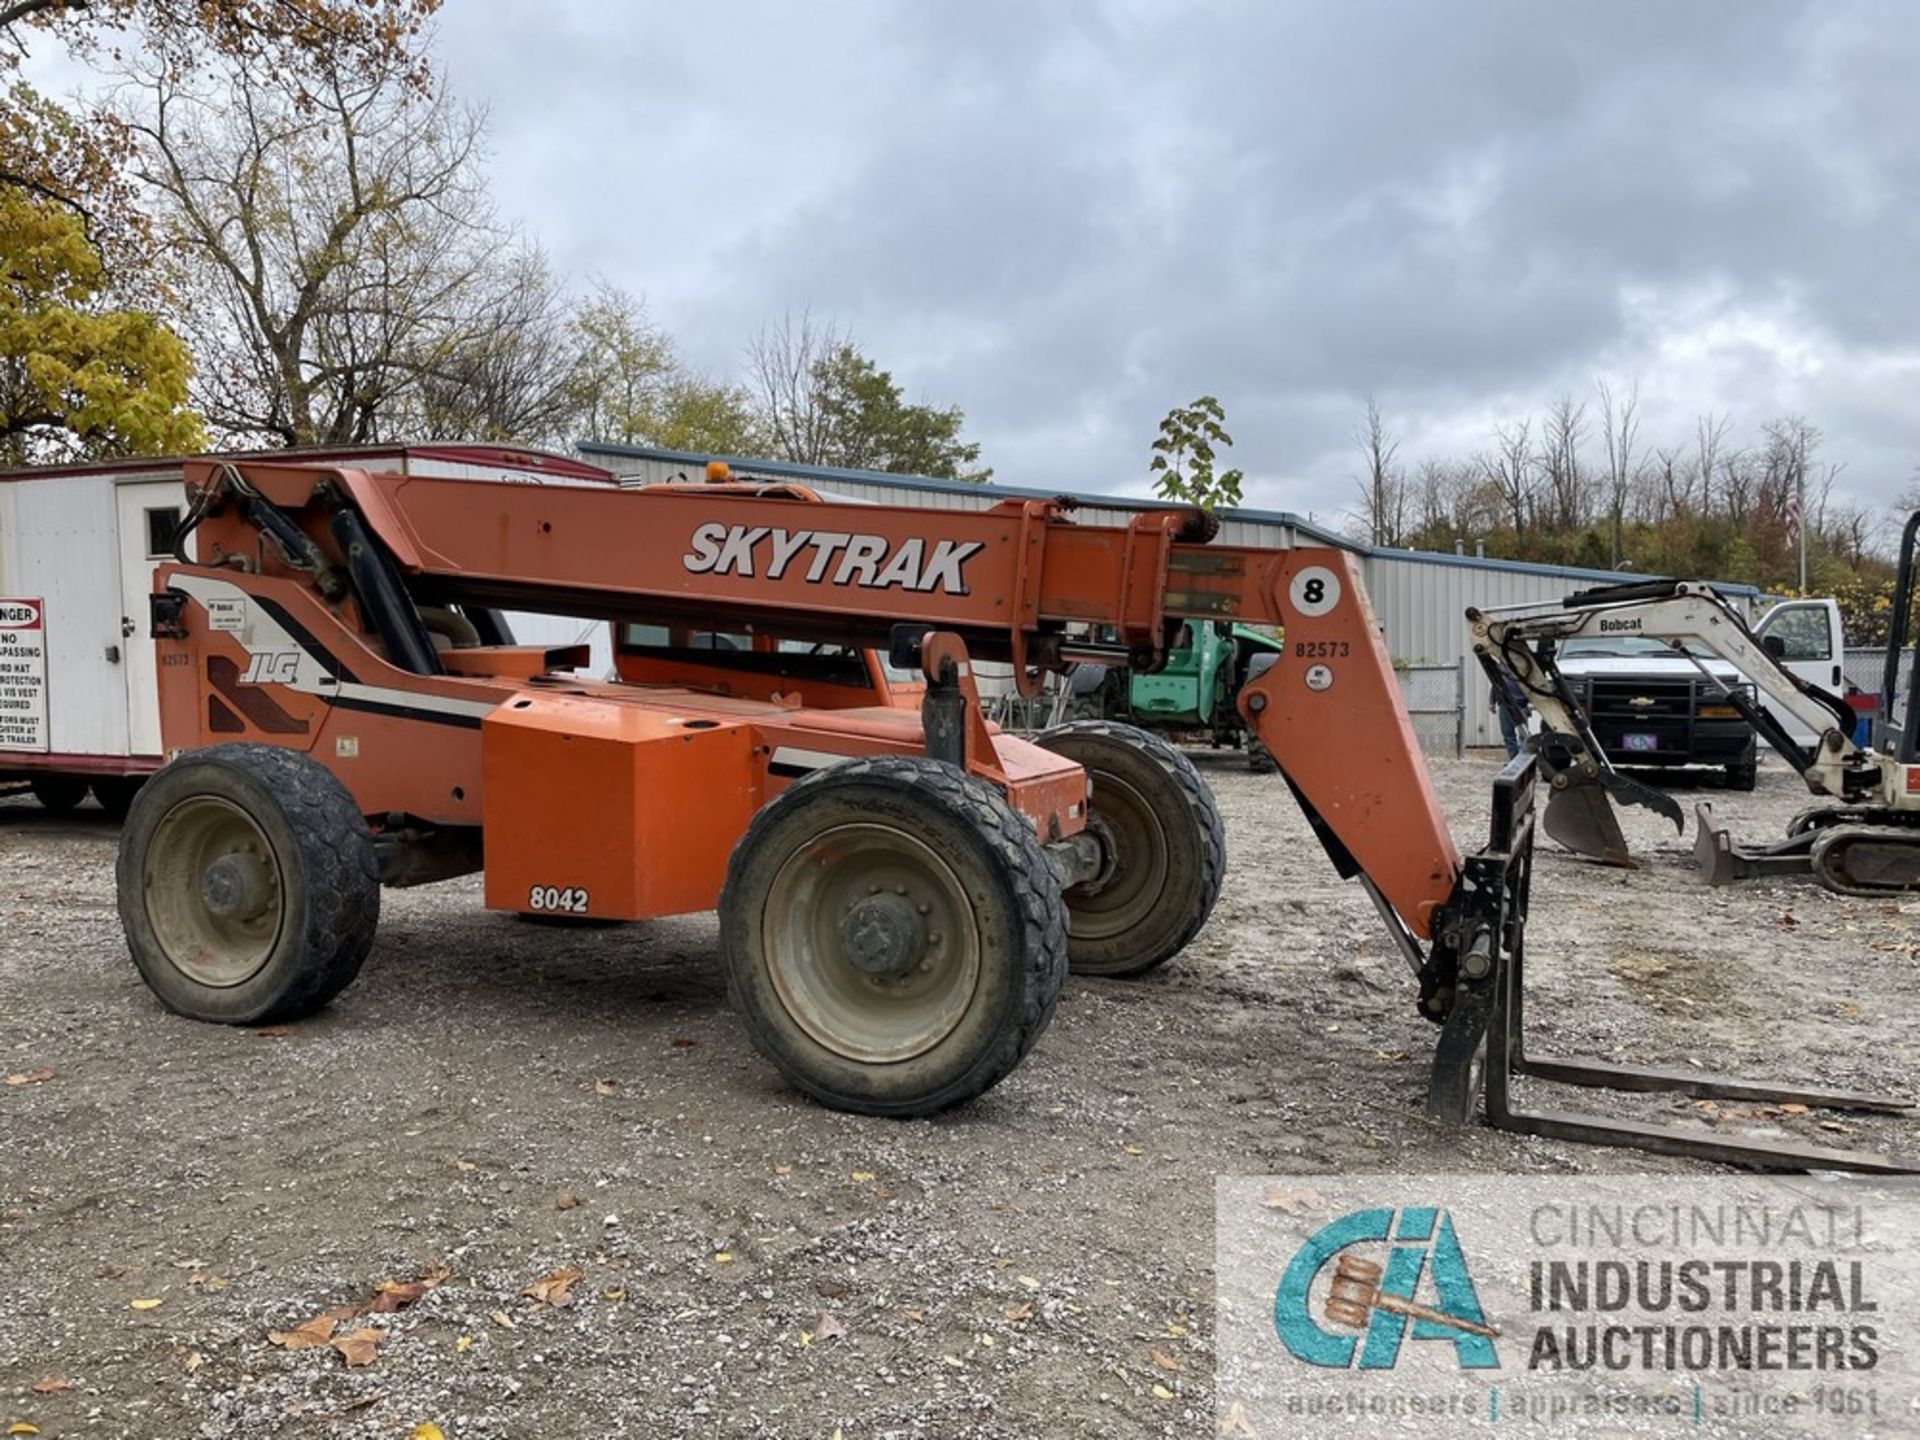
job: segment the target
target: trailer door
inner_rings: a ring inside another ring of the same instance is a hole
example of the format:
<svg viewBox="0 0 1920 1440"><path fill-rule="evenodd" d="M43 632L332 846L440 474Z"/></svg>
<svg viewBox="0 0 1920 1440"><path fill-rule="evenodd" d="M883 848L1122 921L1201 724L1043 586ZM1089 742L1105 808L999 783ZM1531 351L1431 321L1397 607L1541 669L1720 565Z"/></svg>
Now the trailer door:
<svg viewBox="0 0 1920 1440"><path fill-rule="evenodd" d="M180 520L184 502L183 486L175 480L120 485L117 490L122 609L119 654L127 692L129 751L134 756L159 756L162 748L158 707L155 648L151 639L149 602L156 563L171 557L171 537Z"/></svg>

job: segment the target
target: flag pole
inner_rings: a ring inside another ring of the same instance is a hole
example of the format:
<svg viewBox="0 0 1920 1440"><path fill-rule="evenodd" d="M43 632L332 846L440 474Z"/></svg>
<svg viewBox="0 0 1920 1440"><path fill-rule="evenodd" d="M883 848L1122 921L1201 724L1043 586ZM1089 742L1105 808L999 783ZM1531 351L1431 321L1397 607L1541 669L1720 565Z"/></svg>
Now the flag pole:
<svg viewBox="0 0 1920 1440"><path fill-rule="evenodd" d="M1806 523L1804 485L1804 466L1800 466L1796 477L1798 494L1796 508L1799 522L1796 527L1798 535L1798 589L1804 595L1807 589L1807 570Z"/></svg>

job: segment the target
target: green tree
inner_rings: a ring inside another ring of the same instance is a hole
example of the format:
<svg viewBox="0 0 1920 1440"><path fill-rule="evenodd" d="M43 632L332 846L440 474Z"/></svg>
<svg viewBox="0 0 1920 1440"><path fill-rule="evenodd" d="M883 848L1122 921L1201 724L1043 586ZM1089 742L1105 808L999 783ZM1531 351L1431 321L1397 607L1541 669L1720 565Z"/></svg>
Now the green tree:
<svg viewBox="0 0 1920 1440"><path fill-rule="evenodd" d="M797 463L854 468L980 482L991 478L991 468L976 468L981 446L961 439L964 415L960 409L907 403L895 378L861 353L848 335L830 325L820 326L805 312L762 330L749 345L750 379L754 401L774 455Z"/></svg>
<svg viewBox="0 0 1920 1440"><path fill-rule="evenodd" d="M753 456L767 448L766 433L750 392L739 386L712 381L685 367L672 342L646 315L643 302L628 292L604 284L576 310L573 326L578 352L574 373L575 412L582 431L593 438L623 444L650 444L704 455Z"/></svg>
<svg viewBox="0 0 1920 1440"><path fill-rule="evenodd" d="M1236 468L1216 473L1214 462L1219 450L1232 446L1232 437L1224 430L1224 410L1216 397L1203 395L1187 406L1177 406L1161 421L1149 468L1156 477L1156 493L1165 498L1211 510L1220 505L1235 506L1241 503L1243 472Z"/></svg>
<svg viewBox="0 0 1920 1440"><path fill-rule="evenodd" d="M0 456L13 465L96 455L150 454L196 449L205 442L201 420L186 406L191 364L185 345L152 314L102 304L103 265L72 210L32 197L21 189L0 187Z"/></svg>
<svg viewBox="0 0 1920 1440"><path fill-rule="evenodd" d="M937 407L907 402L893 376L848 343L841 343L814 364L813 381L833 457L826 463L852 468L978 482L991 478L991 469L976 468L981 446L961 439L964 414L959 407Z"/></svg>

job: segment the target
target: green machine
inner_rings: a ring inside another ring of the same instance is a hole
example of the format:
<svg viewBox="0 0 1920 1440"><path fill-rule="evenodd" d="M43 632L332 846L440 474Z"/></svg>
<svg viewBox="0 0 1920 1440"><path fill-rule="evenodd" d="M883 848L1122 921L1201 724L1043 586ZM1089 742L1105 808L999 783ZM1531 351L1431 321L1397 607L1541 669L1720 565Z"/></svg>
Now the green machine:
<svg viewBox="0 0 1920 1440"><path fill-rule="evenodd" d="M1144 728L1207 739L1217 746L1247 746L1254 770L1272 770L1272 759L1245 732L1235 704L1241 687L1271 666L1283 651L1279 637L1240 624L1198 622L1183 625L1162 669L1154 673L1133 673L1123 668L1083 664L1073 673L1071 713L1078 718L1119 718Z"/></svg>

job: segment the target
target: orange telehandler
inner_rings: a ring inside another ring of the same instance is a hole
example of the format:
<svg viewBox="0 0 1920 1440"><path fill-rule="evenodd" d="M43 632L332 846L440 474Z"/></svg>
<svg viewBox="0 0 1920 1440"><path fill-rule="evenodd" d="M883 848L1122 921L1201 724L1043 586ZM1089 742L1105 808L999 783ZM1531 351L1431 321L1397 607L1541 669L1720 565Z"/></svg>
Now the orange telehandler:
<svg viewBox="0 0 1920 1440"><path fill-rule="evenodd" d="M830 1105L871 1114L924 1115L979 1095L1015 1067L1049 1022L1067 971L1135 975L1176 955L1206 920L1224 874L1224 830L1208 789L1184 757L1143 731L1091 721L1020 740L984 722L971 669L975 658L1010 662L1023 692L1077 658L1118 658L1151 671L1187 619L1283 626L1286 655L1238 697L1338 870L1365 885L1418 981L1420 1011L1442 1027L1429 1085L1431 1113L1464 1124L1484 1089L1489 1120L1509 1128L1773 1164L1904 1168L1901 1162L1514 1107L1509 1077L1887 1108L1893 1101L1528 1057L1518 1031L1533 829L1532 756L1499 776L1489 847L1463 860L1439 808L1352 554L1315 543L1265 550L1217 546L1201 512L1153 510L1120 527L1075 524L1065 502L1009 501L975 514L826 502L799 485L737 482L717 464L706 481L619 491L501 486L316 465L207 460L188 465L189 509L151 597L168 763L139 794L122 833L118 903L135 963L161 1001L187 1016L239 1024L291 1018L323 1005L353 979L373 940L380 889L482 870L489 907L526 914L629 920L718 908L730 996L756 1046L797 1086ZM577 652L514 645L499 616L509 610L575 615L615 625L617 679L580 680Z"/></svg>

